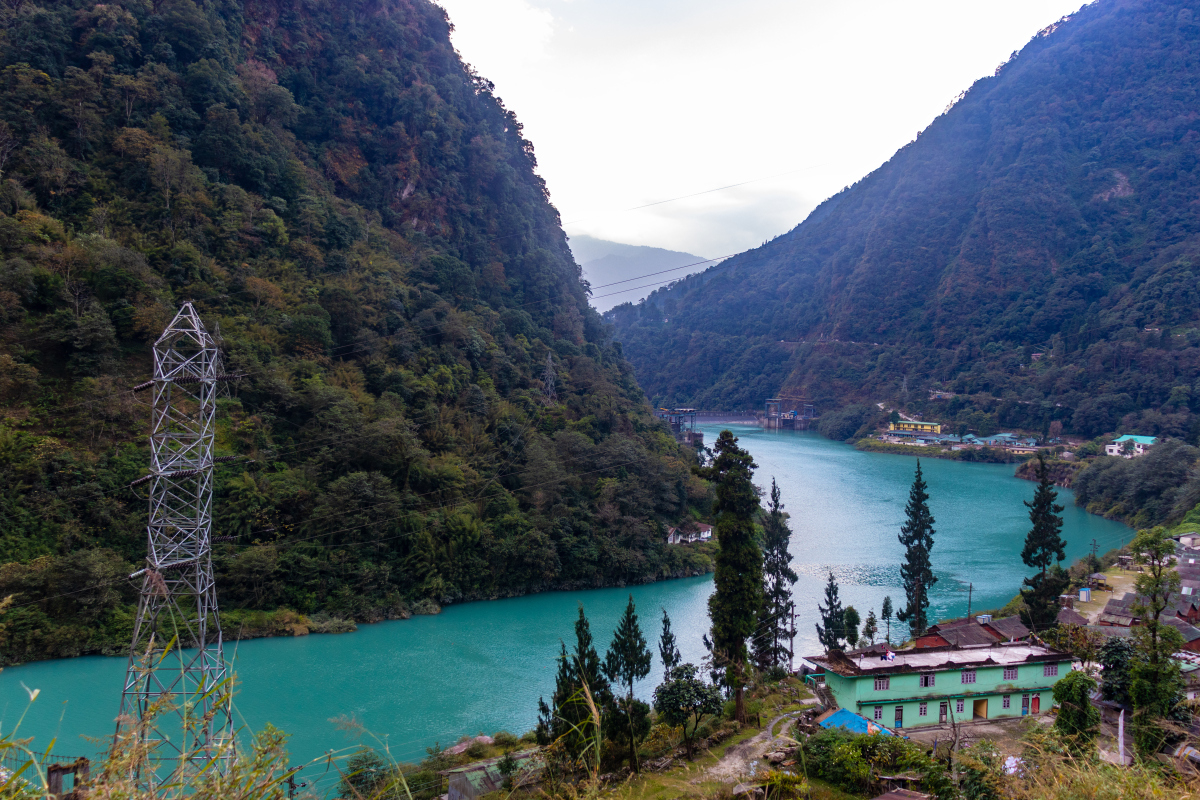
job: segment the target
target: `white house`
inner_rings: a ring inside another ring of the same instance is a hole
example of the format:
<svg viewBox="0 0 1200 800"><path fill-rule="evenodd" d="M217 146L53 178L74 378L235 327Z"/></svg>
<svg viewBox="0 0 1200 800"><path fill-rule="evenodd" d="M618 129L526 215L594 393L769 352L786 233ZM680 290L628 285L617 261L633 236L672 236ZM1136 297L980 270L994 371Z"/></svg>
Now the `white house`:
<svg viewBox="0 0 1200 800"><path fill-rule="evenodd" d="M678 544L700 541L708 541L712 539L713 531L713 525L703 524L690 524L679 527L672 527L668 529L667 543Z"/></svg>
<svg viewBox="0 0 1200 800"><path fill-rule="evenodd" d="M1122 435L1109 444L1105 446L1105 453L1110 456L1120 456L1126 458L1132 458L1140 456L1157 443L1157 438L1153 437L1129 435Z"/></svg>

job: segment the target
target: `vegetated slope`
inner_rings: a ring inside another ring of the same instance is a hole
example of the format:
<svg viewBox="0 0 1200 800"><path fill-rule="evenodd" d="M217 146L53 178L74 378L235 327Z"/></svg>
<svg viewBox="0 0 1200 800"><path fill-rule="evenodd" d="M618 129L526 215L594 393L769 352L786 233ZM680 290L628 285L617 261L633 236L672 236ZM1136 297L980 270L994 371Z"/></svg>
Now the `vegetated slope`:
<svg viewBox="0 0 1200 800"><path fill-rule="evenodd" d="M455 54L444 12L428 0L245 0L119 0L101 5L80 1L0 7L0 518L0 598L11 595L14 606L0 617L0 662L119 649L128 641L134 588L123 578L144 559L146 499L126 486L147 471L148 398L128 391L150 375L150 346L183 301L191 299L223 342L227 370L247 375L219 405L218 454L251 458L217 469L216 534L237 539L214 547L222 609L288 610L240 619L249 628L295 625L296 612L362 620L402 615L408 605L567 587L649 580L692 568L665 546L661 523L706 500L706 487L688 473L687 458L652 416L627 364L588 304L584 287L517 120ZM549 356L556 370L557 405L543 406L542 375Z"/></svg>
<svg viewBox="0 0 1200 800"><path fill-rule="evenodd" d="M1119 427L1139 433L1186 435L1200 410L1200 268L1200 117L1200 14L1191 3L1101 0L1039 34L994 75L980 80L950 109L877 171L820 205L802 224L780 238L609 314L641 381L655 403L684 403L709 408L752 408L780 390L816 399L826 409L848 402L893 400L931 417L970 422L973 427L1013 426L1040 429L1047 420L1060 419L1068 432L1095 435ZM973 397L928 402L931 387Z"/></svg>

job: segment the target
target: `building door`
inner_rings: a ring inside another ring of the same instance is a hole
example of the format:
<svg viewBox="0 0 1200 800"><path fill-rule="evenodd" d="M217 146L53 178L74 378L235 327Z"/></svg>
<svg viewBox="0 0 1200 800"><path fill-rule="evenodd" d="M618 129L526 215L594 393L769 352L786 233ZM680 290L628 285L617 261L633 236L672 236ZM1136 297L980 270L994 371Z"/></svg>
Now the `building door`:
<svg viewBox="0 0 1200 800"><path fill-rule="evenodd" d="M1029 714L1030 706L1030 696L1027 694L1022 695L1022 700L1021 715L1024 716Z"/></svg>
<svg viewBox="0 0 1200 800"><path fill-rule="evenodd" d="M1040 710L1040 695L1034 695L1032 699L1031 714L1038 714Z"/></svg>
<svg viewBox="0 0 1200 800"><path fill-rule="evenodd" d="M903 727L903 706L897 705L895 708L895 722L894 727L898 729Z"/></svg>
<svg viewBox="0 0 1200 800"><path fill-rule="evenodd" d="M948 702L941 702L939 706L939 718L938 720L939 724L945 724L948 720Z"/></svg>
<svg viewBox="0 0 1200 800"><path fill-rule="evenodd" d="M988 702L987 699L980 699L973 702L973 719L987 719Z"/></svg>

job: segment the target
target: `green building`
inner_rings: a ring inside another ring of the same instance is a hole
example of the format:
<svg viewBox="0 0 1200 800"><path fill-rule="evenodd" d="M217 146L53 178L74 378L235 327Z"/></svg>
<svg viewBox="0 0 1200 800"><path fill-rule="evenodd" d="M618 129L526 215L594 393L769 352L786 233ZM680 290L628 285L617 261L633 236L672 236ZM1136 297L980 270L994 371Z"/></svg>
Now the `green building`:
<svg viewBox="0 0 1200 800"><path fill-rule="evenodd" d="M845 653L837 652L806 659L824 669L824 681L839 706L892 728L915 727L976 719L995 719L1040 713L1051 706L1053 685L1071 669L1071 655L1023 642L987 645L945 646L896 651L891 662L881 652Z"/></svg>

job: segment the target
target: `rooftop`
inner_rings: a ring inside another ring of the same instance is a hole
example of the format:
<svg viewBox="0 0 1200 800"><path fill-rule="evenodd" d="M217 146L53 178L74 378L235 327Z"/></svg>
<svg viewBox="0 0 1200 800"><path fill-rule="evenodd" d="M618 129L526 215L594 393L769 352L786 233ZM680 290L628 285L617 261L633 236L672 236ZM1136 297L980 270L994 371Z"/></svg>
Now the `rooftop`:
<svg viewBox="0 0 1200 800"><path fill-rule="evenodd" d="M1156 443L1157 437L1130 435L1123 435L1113 440L1113 443L1123 443L1127 441L1132 441L1139 444L1146 445L1152 445Z"/></svg>
<svg viewBox="0 0 1200 800"><path fill-rule="evenodd" d="M1071 658L1070 656L1039 645L1019 642L987 645L948 646L896 651L894 661L883 660L877 656L862 656L851 658L840 652L805 657L807 660L837 674L845 676L888 674L921 671L948 670L988 666L1005 666L1025 663L1058 662Z"/></svg>

